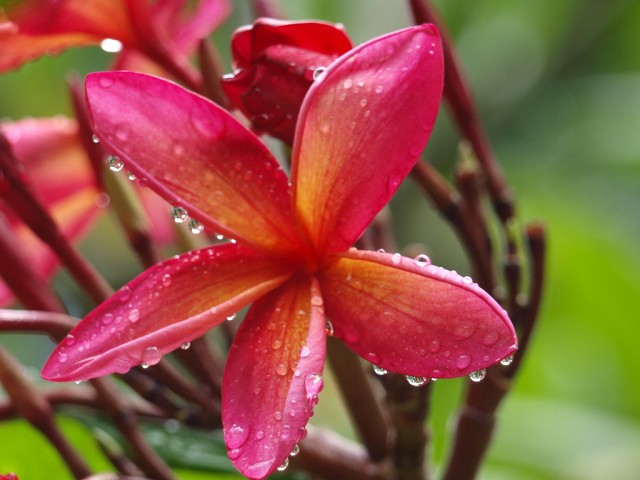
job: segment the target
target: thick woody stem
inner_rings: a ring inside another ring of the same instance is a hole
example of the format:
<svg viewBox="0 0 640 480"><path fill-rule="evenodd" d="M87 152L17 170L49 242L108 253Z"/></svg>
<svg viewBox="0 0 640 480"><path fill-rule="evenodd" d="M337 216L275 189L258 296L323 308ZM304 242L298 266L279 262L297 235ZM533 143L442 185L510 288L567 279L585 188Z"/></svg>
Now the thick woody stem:
<svg viewBox="0 0 640 480"><path fill-rule="evenodd" d="M443 44L445 75L444 95L449 104L458 127L470 143L478 160L487 178L487 186L497 214L503 223L507 223L515 214L512 194L506 182L503 174L495 158L471 97L470 91L462 74L460 66L445 28L428 0L409 0L415 21L419 24L426 23L432 23L438 26Z"/></svg>
<svg viewBox="0 0 640 480"><path fill-rule="evenodd" d="M45 311L0 309L0 331L33 332L42 332L55 339L61 339L77 324L77 320L67 314ZM42 302L37 303L42 304Z"/></svg>
<svg viewBox="0 0 640 480"><path fill-rule="evenodd" d="M301 442L300 455L291 458L291 467L306 471L316 479L333 480L338 479L361 480L387 480L391 477L388 463L375 463L371 462L364 448L339 436L331 431L315 429L310 429L307 438Z"/></svg>
<svg viewBox="0 0 640 480"><path fill-rule="evenodd" d="M407 382L404 376L390 373L380 378L387 392L387 398L393 413L393 420L396 433L393 456L394 466L393 480L425 480L429 478L426 462L425 450L429 440L429 432L425 424L430 408L431 382L422 387L414 387Z"/></svg>
<svg viewBox="0 0 640 480"><path fill-rule="evenodd" d="M113 419L119 431L128 441L134 453L134 459L147 476L159 480L174 480L175 477L171 470L150 446L144 437L139 427L137 417L127 400L123 399L116 389L114 384L106 378L90 380L100 397L103 408Z"/></svg>
<svg viewBox="0 0 640 480"><path fill-rule="evenodd" d="M9 353L6 349L0 346L0 380L17 411L31 424L42 433L57 450L75 478L82 479L91 475L91 471L80 455L62 433L55 421L53 414L53 410L47 400L29 380L26 373L21 366Z"/></svg>
<svg viewBox="0 0 640 480"><path fill-rule="evenodd" d="M40 310L44 309L56 312L63 312L64 308L47 283L33 267L28 255L4 219L0 215L0 249L3 253L3 257L0 263L0 276L11 289L18 300L27 308Z"/></svg>
<svg viewBox="0 0 640 480"><path fill-rule="evenodd" d="M372 382L364 368L360 358L337 339L329 337L327 344L327 355L333 371L347 406L349 414L370 458L375 462L379 462L388 457L390 441L388 423L384 410L380 393L375 390L376 385Z"/></svg>
<svg viewBox="0 0 640 480"><path fill-rule="evenodd" d="M0 169L8 184L6 189L1 189L0 194L36 235L51 247L78 283L97 304L113 293L108 284L93 267L66 239L46 209L22 180L20 172L17 166L19 162L12 153L10 145L4 136L0 135Z"/></svg>
<svg viewBox="0 0 640 480"><path fill-rule="evenodd" d="M482 382L469 385L464 408L460 412L457 422L454 443L443 480L470 480L476 477L489 445L496 422L496 412L503 398L510 391L513 379L518 370L522 360L528 349L530 339L537 319L544 280L545 247L544 228L537 224L528 227L525 233L529 248L530 259L529 300L525 305L516 304L512 315L518 320L520 333L519 347L511 364L507 366L495 366L488 370L486 378Z"/></svg>

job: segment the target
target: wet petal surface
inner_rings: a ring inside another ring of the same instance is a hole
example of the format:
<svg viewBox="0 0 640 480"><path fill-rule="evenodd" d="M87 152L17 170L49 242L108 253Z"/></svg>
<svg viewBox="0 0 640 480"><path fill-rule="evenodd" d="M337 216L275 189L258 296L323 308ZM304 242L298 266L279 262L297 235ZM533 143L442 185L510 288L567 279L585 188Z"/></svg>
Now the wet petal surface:
<svg viewBox="0 0 640 480"><path fill-rule="evenodd" d="M423 258L411 259L395 254L361 251L350 251L335 258L318 276L324 296L327 316L333 324L335 335L366 360L389 371L427 378L446 378L463 376L494 364L515 351L517 340L512 326L504 310L469 278L430 264Z"/></svg>

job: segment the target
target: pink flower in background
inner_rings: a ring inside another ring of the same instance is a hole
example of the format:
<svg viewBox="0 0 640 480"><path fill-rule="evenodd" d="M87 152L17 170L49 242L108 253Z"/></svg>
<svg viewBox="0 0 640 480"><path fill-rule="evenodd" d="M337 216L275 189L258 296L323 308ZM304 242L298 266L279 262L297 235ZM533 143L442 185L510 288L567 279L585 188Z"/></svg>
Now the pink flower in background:
<svg viewBox="0 0 640 480"><path fill-rule="evenodd" d="M264 18L256 21L253 25L238 29L232 38L234 73L223 78L222 86L232 104L244 113L258 132L265 132L292 145L299 110L306 92L313 82L314 73L327 66L338 57L352 48L352 44L342 27L322 22L283 22Z"/></svg>
<svg viewBox="0 0 640 480"><path fill-rule="evenodd" d="M333 334L361 356L381 368L411 376L443 378L463 376L492 365L516 350L515 332L504 310L469 278L430 264L426 256L412 259L396 254L350 249L380 209L390 200L426 145L438 112L443 81L443 59L438 33L432 25L422 25L376 38L336 59L315 81L302 103L293 145L291 177L285 174L264 144L222 108L169 82L146 75L123 72L91 74L87 79L87 98L94 130L103 144L152 189L213 232L219 232L237 241L182 254L148 269L89 314L54 351L41 372L44 378L56 381L82 380L159 362L162 356L205 333L251 303L230 350L224 373L222 419L229 456L240 471L249 478L263 478L276 470L306 433L305 428L321 390L327 333Z"/></svg>
<svg viewBox="0 0 640 480"><path fill-rule="evenodd" d="M80 239L88 230L94 222L100 210L97 204L100 200L94 174L80 140L76 122L63 116L45 119L27 119L15 122L0 123L0 130L6 137L16 158L21 162L24 173L24 179L32 188L41 202L47 206L66 237L73 241ZM36 270L41 273L43 278L51 278L59 262L56 256L47 245L41 242L31 230L14 216L9 205L0 200L0 212L8 218L13 230L30 255ZM0 279L0 306L10 304L14 299L10 290Z"/></svg>
<svg viewBox="0 0 640 480"><path fill-rule="evenodd" d="M20 2L13 2L0 13L0 72L16 68L45 54L57 53L69 47L102 44L106 50L118 50L119 46L124 46L123 56L129 57L120 59L121 66L151 60L166 68L167 63L186 68L186 56L194 51L199 40L210 34L228 15L230 7L228 0L200 0L192 10L184 0L166 0L154 2L147 0L24 0ZM147 58L142 60L140 55Z"/></svg>

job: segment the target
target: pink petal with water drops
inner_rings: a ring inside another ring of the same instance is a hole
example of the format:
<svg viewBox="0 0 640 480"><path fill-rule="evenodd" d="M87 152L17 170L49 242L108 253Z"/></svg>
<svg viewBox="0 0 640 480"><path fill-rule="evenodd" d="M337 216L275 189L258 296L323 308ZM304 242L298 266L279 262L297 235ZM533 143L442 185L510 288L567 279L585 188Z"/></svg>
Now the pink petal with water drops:
<svg viewBox="0 0 640 480"><path fill-rule="evenodd" d="M325 321L320 293L316 281L307 277L295 277L254 304L249 311L234 341L224 372L222 419L229 456L237 468L248 478L261 479L273 472L285 461L297 442L306 436L305 427L317 401L317 396L323 386L322 375L326 344Z"/></svg>
<svg viewBox="0 0 640 480"><path fill-rule="evenodd" d="M185 208L190 216L212 230L242 241L262 250L285 255L302 249L290 212L290 195L287 177L265 145L227 112L211 102L171 82L147 75L128 72L110 72L89 74L86 83L87 98L93 129L108 150L124 162L124 168L145 179L148 185L173 205Z"/></svg>
<svg viewBox="0 0 640 480"><path fill-rule="evenodd" d="M516 350L517 338L505 311L469 278L430 264L425 257L410 259L400 255L365 251L350 251L337 257L318 275L325 302L327 316L332 321L335 335L361 356L372 363L393 372L422 377L446 378L462 376L495 364Z"/></svg>
<svg viewBox="0 0 640 480"><path fill-rule="evenodd" d="M293 151L292 180L297 218L320 253L330 253L343 250L355 241L378 212L391 198L416 161L426 144L437 115L443 84L443 63L440 39L434 26L422 25L380 37L362 45L340 57L310 89L301 108Z"/></svg>
<svg viewBox="0 0 640 480"><path fill-rule="evenodd" d="M266 257L248 248L233 244L226 244L186 253L151 267L96 308L71 331L69 337L58 345L43 368L42 375L45 379L56 381L83 380L116 372L123 373L133 366L145 363L149 365L157 363L161 356L200 336L251 302L283 283L292 274L286 264Z"/></svg>

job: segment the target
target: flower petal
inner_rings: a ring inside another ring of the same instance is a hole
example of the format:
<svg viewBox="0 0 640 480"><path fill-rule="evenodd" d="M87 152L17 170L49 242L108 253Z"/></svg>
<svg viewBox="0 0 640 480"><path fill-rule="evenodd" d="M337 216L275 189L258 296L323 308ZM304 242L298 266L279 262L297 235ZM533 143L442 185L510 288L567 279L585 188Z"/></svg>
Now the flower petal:
<svg viewBox="0 0 640 480"><path fill-rule="evenodd" d="M186 253L151 267L95 309L71 331L69 337L58 345L43 368L42 375L45 379L56 381L83 380L115 372L124 373L133 366L143 363L156 364L161 356L200 336L230 315L283 282L290 274L290 268L281 261L271 259L245 247L233 244L225 244Z"/></svg>
<svg viewBox="0 0 640 480"><path fill-rule="evenodd" d="M324 76L311 87L302 105L293 149L292 180L297 218L320 253L330 253L343 250L355 241L378 212L390 199L425 147L437 115L443 84L443 65L441 45L437 31L430 25L421 25L377 38L347 53L331 64Z"/></svg>
<svg viewBox="0 0 640 480"><path fill-rule="evenodd" d="M441 378L458 377L491 366L515 351L517 342L513 327L505 312L494 300L467 277L425 263L423 259L414 260L394 254L360 251L351 251L335 258L318 276L325 301L327 315L333 323L335 335L363 358L390 371L415 376Z"/></svg>
<svg viewBox="0 0 640 480"><path fill-rule="evenodd" d="M110 72L90 74L86 80L87 98L94 130L107 148L123 160L126 168L145 180L151 188L172 204L186 208L191 216L213 230L243 241L263 251L287 253L301 250L299 237L291 217L288 179L266 146L228 113L213 103L170 82L151 76L126 72Z"/></svg>
<svg viewBox="0 0 640 480"><path fill-rule="evenodd" d="M264 478L284 462L297 442L306 434L305 426L317 401L317 395L322 388L322 374L326 345L325 318L317 282L306 277L295 277L254 304L249 311L234 341L224 372L222 418L226 442L230 457L238 469L248 478Z"/></svg>

